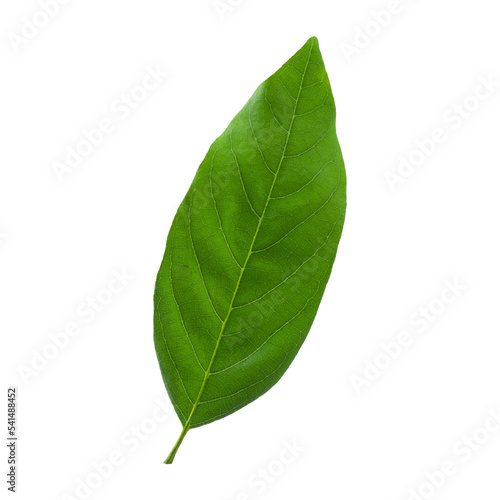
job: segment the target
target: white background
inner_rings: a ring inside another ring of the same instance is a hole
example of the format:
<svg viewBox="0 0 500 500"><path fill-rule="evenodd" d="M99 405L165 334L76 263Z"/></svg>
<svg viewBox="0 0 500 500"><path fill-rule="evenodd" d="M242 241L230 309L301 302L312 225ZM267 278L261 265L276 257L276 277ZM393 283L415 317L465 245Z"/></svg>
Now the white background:
<svg viewBox="0 0 500 500"><path fill-rule="evenodd" d="M498 216L500 207L499 86L479 103L472 98L482 78L500 82L498 5L490 0L458 1L403 0L387 26L368 24L369 39L360 35L375 13L388 8L389 1L244 0L219 16L211 0L173 1L71 0L19 47L22 27L41 10L35 0L1 2L0 286L3 387L19 386L19 456L18 499L84 498L75 486L91 477L89 498L276 499L330 498L384 500L410 499L410 489L423 488L423 497L458 500L499 499L500 432L481 432L489 413L500 408ZM170 223L207 149L257 87L313 35L318 37L337 103L338 133L346 163L349 199L346 223L334 270L313 328L299 355L278 385L260 399L229 417L189 433L171 468L162 464L182 427L174 415L158 425L150 418L164 416L157 403L166 397L152 342L152 293ZM78 166L59 181L52 167L105 117L116 127ZM435 128L442 128L447 138L391 191L386 175L416 148L415 141L430 138ZM392 341L405 330L414 342L358 393L352 383L382 351L381 344ZM70 322L76 320L82 332L26 382L18 372ZM170 73L125 120L111 106L142 81L149 65ZM89 298L103 292L114 270L134 277L90 323L76 309ZM425 487L425 474L435 472L448 459L457 469L434 493ZM489 439L467 461L453 450L464 434ZM422 334L409 319L430 302L438 312ZM100 482L91 463L104 461L119 452L123 461ZM451 305L438 302L447 278L466 287ZM286 440L306 449L283 467L278 462ZM260 489L248 482L269 466L271 481ZM148 431L135 452L129 439L135 425ZM472 111L465 119L451 119L465 99ZM356 53L346 58L346 44L356 45Z"/></svg>

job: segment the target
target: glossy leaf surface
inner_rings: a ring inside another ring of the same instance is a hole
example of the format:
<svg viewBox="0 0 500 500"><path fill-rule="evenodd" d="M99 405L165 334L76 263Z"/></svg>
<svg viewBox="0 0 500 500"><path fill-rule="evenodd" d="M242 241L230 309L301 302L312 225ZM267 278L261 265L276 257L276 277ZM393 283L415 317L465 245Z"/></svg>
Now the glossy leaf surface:
<svg viewBox="0 0 500 500"><path fill-rule="evenodd" d="M316 38L311 38L287 63L262 84L220 137L213 143L176 215L169 233L164 258L158 274L155 293L154 340L162 375L171 400L184 427L179 444L188 429L204 425L233 413L268 391L282 376L296 355L311 327L331 271L343 225L346 201L344 166L335 128L335 107L330 85ZM175 447L167 464L173 460Z"/></svg>

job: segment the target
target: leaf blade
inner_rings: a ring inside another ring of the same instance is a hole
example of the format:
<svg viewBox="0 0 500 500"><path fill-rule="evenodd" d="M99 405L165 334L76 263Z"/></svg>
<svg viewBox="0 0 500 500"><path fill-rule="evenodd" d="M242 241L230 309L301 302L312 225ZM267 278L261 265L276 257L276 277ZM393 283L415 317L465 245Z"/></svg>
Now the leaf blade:
<svg viewBox="0 0 500 500"><path fill-rule="evenodd" d="M167 391L185 428L194 428L224 417L253 401L272 387L286 371L309 331L331 271L342 229L345 210L345 175L342 157L335 131L335 107L329 82L316 39L312 38L276 73L263 83L221 136L212 145L174 219L155 290L155 345Z"/></svg>

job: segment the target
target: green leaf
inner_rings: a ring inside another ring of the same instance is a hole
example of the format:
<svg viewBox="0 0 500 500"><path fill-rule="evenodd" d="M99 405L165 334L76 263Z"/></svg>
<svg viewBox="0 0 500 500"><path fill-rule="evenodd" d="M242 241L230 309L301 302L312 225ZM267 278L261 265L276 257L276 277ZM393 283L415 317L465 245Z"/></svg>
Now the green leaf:
<svg viewBox="0 0 500 500"><path fill-rule="evenodd" d="M260 86L224 132L212 145L175 217L168 236L166 250L157 278L155 293L154 335L156 351L165 385L183 427L182 434L165 463L171 463L188 429L204 425L231 414L264 394L280 379L296 355L311 327L332 268L343 225L346 201L345 170L335 128L335 106L329 81L316 38L311 38L286 64Z"/></svg>

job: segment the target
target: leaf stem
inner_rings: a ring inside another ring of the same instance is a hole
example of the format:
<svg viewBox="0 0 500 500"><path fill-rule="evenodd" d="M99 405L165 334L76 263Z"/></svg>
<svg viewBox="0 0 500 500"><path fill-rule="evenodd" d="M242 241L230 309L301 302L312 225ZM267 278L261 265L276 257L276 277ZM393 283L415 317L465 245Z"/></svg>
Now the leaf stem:
<svg viewBox="0 0 500 500"><path fill-rule="evenodd" d="M163 462L166 464L172 464L176 454L180 446L190 427L188 422L184 427L179 437L172 450L165 461Z"/></svg>

